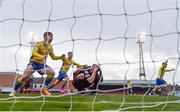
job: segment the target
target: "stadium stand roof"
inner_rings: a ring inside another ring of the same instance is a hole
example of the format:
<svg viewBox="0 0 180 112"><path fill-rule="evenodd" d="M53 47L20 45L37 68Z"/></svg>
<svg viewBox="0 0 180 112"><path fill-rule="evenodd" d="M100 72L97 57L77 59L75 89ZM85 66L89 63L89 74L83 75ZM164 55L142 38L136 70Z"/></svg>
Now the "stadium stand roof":
<svg viewBox="0 0 180 112"><path fill-rule="evenodd" d="M150 85L155 85L155 80L140 80L132 79L134 80L129 80L135 85L147 85L152 84ZM103 85L122 85L126 84L126 81L124 80L105 80L100 84Z"/></svg>
<svg viewBox="0 0 180 112"><path fill-rule="evenodd" d="M14 72L0 72L0 75L18 75Z"/></svg>

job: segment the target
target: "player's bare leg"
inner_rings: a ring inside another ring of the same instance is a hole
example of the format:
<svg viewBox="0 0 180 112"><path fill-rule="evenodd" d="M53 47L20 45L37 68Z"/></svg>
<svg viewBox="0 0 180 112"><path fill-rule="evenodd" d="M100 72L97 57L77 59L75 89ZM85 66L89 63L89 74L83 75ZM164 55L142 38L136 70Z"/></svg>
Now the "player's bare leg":
<svg viewBox="0 0 180 112"><path fill-rule="evenodd" d="M48 90L48 85L52 80L54 77L55 73L53 69L51 67L47 66L46 68L40 71L42 74L47 74L47 75L44 86L42 92L44 95L51 95L51 94Z"/></svg>
<svg viewBox="0 0 180 112"><path fill-rule="evenodd" d="M69 77L64 77L64 82L60 88L60 92L64 94L65 93L64 88L68 82L69 81Z"/></svg>
<svg viewBox="0 0 180 112"><path fill-rule="evenodd" d="M48 86L48 90L59 84L61 82L59 80L55 80L53 83L53 84Z"/></svg>
<svg viewBox="0 0 180 112"><path fill-rule="evenodd" d="M10 93L9 96L14 96L14 95L18 89L20 86L21 88L21 86L26 79L30 76L31 76L34 71L33 72L33 68L32 65L28 65L23 74L23 75L18 78L17 77L16 83L15 83L13 92Z"/></svg>

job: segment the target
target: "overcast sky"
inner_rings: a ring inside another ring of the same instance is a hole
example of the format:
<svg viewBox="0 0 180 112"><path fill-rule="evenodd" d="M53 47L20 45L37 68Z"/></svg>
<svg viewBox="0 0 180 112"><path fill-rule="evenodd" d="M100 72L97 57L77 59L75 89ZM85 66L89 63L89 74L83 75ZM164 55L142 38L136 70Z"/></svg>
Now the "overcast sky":
<svg viewBox="0 0 180 112"><path fill-rule="evenodd" d="M180 3L175 0L125 0L124 5L122 0L99 0L99 6L97 0L74 0L62 0L52 0L52 5L50 0L26 0L24 3L24 0L0 0L0 68L0 72L16 71L16 68L20 70L20 74L25 68L29 61L31 51L31 47L28 43L29 39L29 32L33 32L37 33L38 39L43 40L42 35L47 29L53 33L54 35L53 45L55 54L58 55L72 51L74 52L74 60L79 63L91 65L98 62L102 64L102 70L105 79L113 79L120 80L124 79L125 73L126 73L128 79L139 79L139 63L129 65L125 64L112 64L115 63L126 63L126 58L128 62L138 62L139 57L138 50L138 45L135 38L136 33L141 31L146 32L145 43L143 44L144 56L145 62L152 62L152 58L156 61L161 61L155 63L155 69L153 63L145 63L145 67L147 79L155 79L156 77L155 73L157 72L163 60L170 58L179 58L178 51L178 34L176 33L179 29L179 18L178 11L174 8L180 7ZM175 74L174 81L179 84L180 77L179 73L180 71L179 66L176 72L169 72L164 78L169 83L173 83L173 76ZM51 66L56 72L56 77L61 66L62 62L52 60L49 56L47 64ZM169 59L169 68L176 68L178 60L176 59ZM99 45L99 40L94 38L99 38L100 35L102 39L107 39L108 41L101 40ZM67 73L72 77L72 69ZM75 39L73 49L73 41L67 41L72 39L71 38ZM48 26L48 17L52 20ZM102 15L103 13L102 20L99 14L99 10ZM23 16L27 21L22 22ZM126 12L129 16L122 15ZM150 34L154 35L152 40ZM124 37L128 38L126 43ZM15 45L21 43L23 46ZM150 7L150 9L153 13L148 12ZM96 39L91 41L86 39ZM79 18L71 18L74 16ZM4 47L14 45L11 47ZM70 35L72 30L72 36ZM97 54L95 53L97 48ZM39 76L36 73L35 76ZM73 8L73 3L74 5L74 11ZM124 52L124 47L125 49L125 55ZM115 38L120 37L122 38Z"/></svg>

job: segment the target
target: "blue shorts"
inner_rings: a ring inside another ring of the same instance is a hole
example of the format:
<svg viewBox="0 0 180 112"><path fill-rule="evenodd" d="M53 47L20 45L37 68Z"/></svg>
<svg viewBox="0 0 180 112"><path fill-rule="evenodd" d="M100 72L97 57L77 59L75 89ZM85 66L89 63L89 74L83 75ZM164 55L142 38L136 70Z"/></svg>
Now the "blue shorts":
<svg viewBox="0 0 180 112"><path fill-rule="evenodd" d="M68 76L65 72L59 71L59 74L57 78L60 82L63 78L68 77Z"/></svg>
<svg viewBox="0 0 180 112"><path fill-rule="evenodd" d="M44 65L45 64L43 64L36 62L31 61L30 63L33 67L33 70L39 70L44 69ZM48 66L46 65L45 65L46 68Z"/></svg>
<svg viewBox="0 0 180 112"><path fill-rule="evenodd" d="M156 81L156 85L162 85L167 84L165 83L167 82L162 79L157 78Z"/></svg>

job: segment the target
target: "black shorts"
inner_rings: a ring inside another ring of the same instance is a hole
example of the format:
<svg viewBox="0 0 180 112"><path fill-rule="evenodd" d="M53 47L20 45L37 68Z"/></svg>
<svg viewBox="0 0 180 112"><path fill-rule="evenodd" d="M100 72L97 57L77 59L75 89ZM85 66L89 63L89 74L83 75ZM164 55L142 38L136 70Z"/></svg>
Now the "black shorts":
<svg viewBox="0 0 180 112"><path fill-rule="evenodd" d="M24 87L26 89L30 88L30 84L25 84Z"/></svg>
<svg viewBox="0 0 180 112"><path fill-rule="evenodd" d="M77 91L81 91L84 90L84 89L89 87L91 84L86 80L74 80L73 82L73 86L77 89L79 90Z"/></svg>

